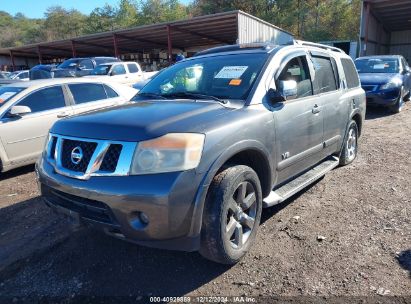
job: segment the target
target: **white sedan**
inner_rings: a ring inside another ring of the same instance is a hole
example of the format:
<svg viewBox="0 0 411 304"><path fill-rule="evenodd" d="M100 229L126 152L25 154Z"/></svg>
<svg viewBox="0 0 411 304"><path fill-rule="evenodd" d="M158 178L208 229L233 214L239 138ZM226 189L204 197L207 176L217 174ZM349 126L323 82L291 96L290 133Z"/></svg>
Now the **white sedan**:
<svg viewBox="0 0 411 304"><path fill-rule="evenodd" d="M14 168L29 164L34 163L42 152L49 129L57 120L68 116L92 110L128 103L137 92L135 89L119 84L98 80L79 78L62 78L56 79L37 80L4 85L0 89L0 172L4 172Z"/></svg>

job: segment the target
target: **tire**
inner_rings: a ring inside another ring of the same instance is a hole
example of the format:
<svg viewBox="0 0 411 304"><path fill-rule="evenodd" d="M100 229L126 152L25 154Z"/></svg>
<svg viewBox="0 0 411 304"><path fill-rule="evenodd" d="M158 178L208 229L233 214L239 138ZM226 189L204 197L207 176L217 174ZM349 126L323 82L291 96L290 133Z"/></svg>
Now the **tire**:
<svg viewBox="0 0 411 304"><path fill-rule="evenodd" d="M262 194L260 181L254 170L247 166L241 165L237 165L225 169L216 175L211 184L207 195L204 209L201 236L200 254L207 259L211 260L218 263L231 265L236 263L247 253L254 242L260 221L262 208Z"/></svg>
<svg viewBox="0 0 411 304"><path fill-rule="evenodd" d="M405 102L410 101L411 90L410 92L410 89L406 95L405 95L403 99L404 101Z"/></svg>
<svg viewBox="0 0 411 304"><path fill-rule="evenodd" d="M397 100L395 104L391 107L391 111L394 113L400 113L403 107L404 103L403 90L405 89L402 87L401 86L400 95Z"/></svg>
<svg viewBox="0 0 411 304"><path fill-rule="evenodd" d="M344 141L340 157L340 163L339 161L340 166L344 166L349 164L353 162L357 156L358 150L358 128L357 123L353 120L352 120L349 125Z"/></svg>

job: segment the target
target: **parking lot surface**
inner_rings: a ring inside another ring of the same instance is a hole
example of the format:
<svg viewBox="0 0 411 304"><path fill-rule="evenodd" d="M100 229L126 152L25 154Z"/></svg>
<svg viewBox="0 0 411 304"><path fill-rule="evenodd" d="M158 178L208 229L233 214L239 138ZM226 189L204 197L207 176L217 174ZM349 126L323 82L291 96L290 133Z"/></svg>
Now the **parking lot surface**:
<svg viewBox="0 0 411 304"><path fill-rule="evenodd" d="M368 111L360 143L360 150L357 160L350 166L335 169L317 183L283 204L265 210L255 246L242 262L232 267L218 265L204 259L197 253L176 252L146 248L111 238L99 232L86 228L76 229L63 217L53 213L40 201L32 166L0 175L0 295L15 297L38 296L54 296L71 297L75 295L102 296L160 296L203 295L207 296L260 295L294 296L298 295L345 296L382 295L411 295L411 104L407 103L402 113L395 115L377 109Z"/></svg>

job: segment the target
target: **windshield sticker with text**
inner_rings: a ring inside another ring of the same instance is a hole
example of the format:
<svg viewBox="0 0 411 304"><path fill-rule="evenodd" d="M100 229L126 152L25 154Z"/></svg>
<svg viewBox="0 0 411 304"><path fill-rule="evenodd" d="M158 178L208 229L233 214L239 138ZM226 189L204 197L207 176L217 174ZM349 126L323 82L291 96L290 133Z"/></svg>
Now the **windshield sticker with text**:
<svg viewBox="0 0 411 304"><path fill-rule="evenodd" d="M227 79L233 79L240 78L245 71L247 70L248 66L226 66L222 68L214 78Z"/></svg>

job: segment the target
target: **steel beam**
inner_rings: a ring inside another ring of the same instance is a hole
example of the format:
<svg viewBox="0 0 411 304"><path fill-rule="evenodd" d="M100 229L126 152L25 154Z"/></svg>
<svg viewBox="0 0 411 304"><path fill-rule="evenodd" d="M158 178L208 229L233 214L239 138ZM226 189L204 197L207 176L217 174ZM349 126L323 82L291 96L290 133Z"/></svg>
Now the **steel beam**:
<svg viewBox="0 0 411 304"><path fill-rule="evenodd" d="M10 57L12 65L13 71L15 71L15 62L13 52L11 49L9 52L10 53Z"/></svg>
<svg viewBox="0 0 411 304"><path fill-rule="evenodd" d="M168 51L168 59L170 66L172 63L172 45L171 30L171 26L169 25L166 26L167 31Z"/></svg>
<svg viewBox="0 0 411 304"><path fill-rule="evenodd" d="M39 64L42 64L42 56L40 48L40 46L37 46L37 51L39 62Z"/></svg>
<svg viewBox="0 0 411 304"><path fill-rule="evenodd" d="M74 58L77 57L75 46L74 40L71 40L72 57Z"/></svg>

